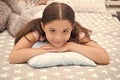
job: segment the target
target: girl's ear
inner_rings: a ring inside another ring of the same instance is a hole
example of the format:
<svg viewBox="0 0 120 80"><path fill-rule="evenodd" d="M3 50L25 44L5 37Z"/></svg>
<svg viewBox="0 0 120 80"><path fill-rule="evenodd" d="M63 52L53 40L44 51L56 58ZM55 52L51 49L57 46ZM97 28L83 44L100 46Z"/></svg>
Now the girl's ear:
<svg viewBox="0 0 120 80"><path fill-rule="evenodd" d="M42 22L41 21L41 25L43 32L44 30L44 26Z"/></svg>

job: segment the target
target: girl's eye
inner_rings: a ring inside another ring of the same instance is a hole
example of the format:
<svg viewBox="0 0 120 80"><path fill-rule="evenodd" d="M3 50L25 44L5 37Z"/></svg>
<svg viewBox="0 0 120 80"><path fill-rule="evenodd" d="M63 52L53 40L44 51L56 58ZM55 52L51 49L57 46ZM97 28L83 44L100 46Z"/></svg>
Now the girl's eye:
<svg viewBox="0 0 120 80"><path fill-rule="evenodd" d="M62 31L65 33L70 32L67 30Z"/></svg>
<svg viewBox="0 0 120 80"><path fill-rule="evenodd" d="M50 32L55 32L55 30L50 30Z"/></svg>

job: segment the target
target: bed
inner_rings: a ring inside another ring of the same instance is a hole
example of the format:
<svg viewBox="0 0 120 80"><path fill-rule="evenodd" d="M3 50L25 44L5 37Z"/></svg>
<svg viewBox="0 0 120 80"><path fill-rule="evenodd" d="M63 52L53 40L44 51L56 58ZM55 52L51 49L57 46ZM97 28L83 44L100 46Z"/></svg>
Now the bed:
<svg viewBox="0 0 120 80"><path fill-rule="evenodd" d="M90 12L82 11L75 11L76 13L77 21L83 26L85 26L93 31L91 37L96 41L103 47L106 49L110 56L110 64L106 65L97 65L96 67L88 66L57 66L45 68L35 69L31 67L28 66L28 64L9 64L8 60L9 54L14 45L14 37L12 37L6 29L4 32L0 33L0 80L120 80L120 51L119 53L120 47L120 23L117 19L117 18L111 16L111 14L107 12L94 12L88 11ZM103 1L101 0L96 0L98 1ZM91 0L87 0L89 1Z"/></svg>

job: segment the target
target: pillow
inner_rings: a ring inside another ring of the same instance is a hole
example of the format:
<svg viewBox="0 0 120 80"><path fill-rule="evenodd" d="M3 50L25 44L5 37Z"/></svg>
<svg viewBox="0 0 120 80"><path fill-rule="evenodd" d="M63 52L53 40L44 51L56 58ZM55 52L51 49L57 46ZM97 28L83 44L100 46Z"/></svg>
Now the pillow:
<svg viewBox="0 0 120 80"><path fill-rule="evenodd" d="M50 67L55 66L60 66L58 65L62 66L73 65L80 66L78 65L87 66L96 66L96 64L91 60L87 58L79 53L73 52L66 52L56 53L48 52L50 53L46 53L41 55L36 56L32 58L28 61L29 66L36 68Z"/></svg>
<svg viewBox="0 0 120 80"><path fill-rule="evenodd" d="M48 2L48 3L55 2L59 2L66 3L72 7L74 11L80 12L78 11L85 12L95 12L106 13L107 12L105 4L105 0L51 0L49 1Z"/></svg>
<svg viewBox="0 0 120 80"><path fill-rule="evenodd" d="M42 54L34 57L29 60L28 61L29 66L36 68L40 68L47 67L57 66L61 65L62 66L72 65L76 65L79 66L77 65L90 66L96 66L95 62L94 62L86 57L80 54L81 53L73 52L61 52L57 53L51 52L47 52L49 53ZM35 48L39 47L45 43L39 42L38 42L34 44L33 48Z"/></svg>
<svg viewBox="0 0 120 80"><path fill-rule="evenodd" d="M43 11L38 11L32 18L32 19L41 18L42 18Z"/></svg>

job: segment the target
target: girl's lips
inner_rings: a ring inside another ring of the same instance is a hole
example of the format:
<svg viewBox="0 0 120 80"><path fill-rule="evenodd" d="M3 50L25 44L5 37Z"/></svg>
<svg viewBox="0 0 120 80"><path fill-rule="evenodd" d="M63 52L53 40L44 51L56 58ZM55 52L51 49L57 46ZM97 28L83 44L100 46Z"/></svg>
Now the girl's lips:
<svg viewBox="0 0 120 80"><path fill-rule="evenodd" d="M56 47L60 47L65 43L61 42L54 42L54 46Z"/></svg>

